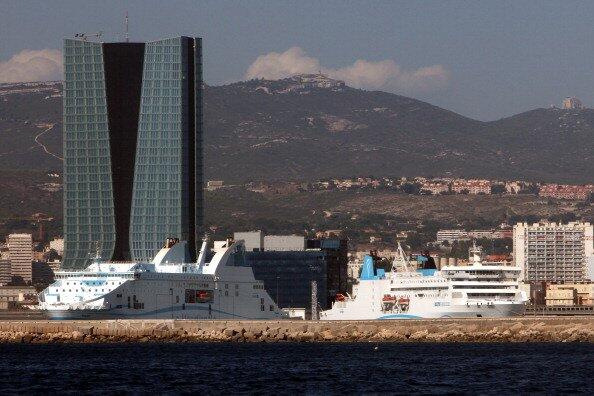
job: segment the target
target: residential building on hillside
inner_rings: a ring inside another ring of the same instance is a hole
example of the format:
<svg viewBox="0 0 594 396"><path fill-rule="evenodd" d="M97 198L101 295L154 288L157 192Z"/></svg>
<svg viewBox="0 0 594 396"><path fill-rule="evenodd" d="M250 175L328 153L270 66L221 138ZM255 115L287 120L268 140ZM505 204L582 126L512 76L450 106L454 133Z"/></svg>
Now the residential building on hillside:
<svg viewBox="0 0 594 396"><path fill-rule="evenodd" d="M169 236L188 241L192 257L196 255L196 244L202 237L202 89L202 61L201 38L177 37L145 43L116 42L102 43L73 39L64 40L64 98L63 102L64 180L64 232L65 246L63 269L85 268L97 251L104 260L151 260Z"/></svg>
<svg viewBox="0 0 594 396"><path fill-rule="evenodd" d="M429 192L433 195L437 195L449 192L450 191L450 187L449 183L436 181L426 181L421 184L421 192L425 191Z"/></svg>
<svg viewBox="0 0 594 396"><path fill-rule="evenodd" d="M468 237L472 239L494 239L494 232L491 230L472 230L468 232Z"/></svg>
<svg viewBox="0 0 594 396"><path fill-rule="evenodd" d="M32 242L32 234L12 234L8 235L7 241L11 266L11 274L14 280L27 283L32 281L32 263L33 259Z"/></svg>
<svg viewBox="0 0 594 396"><path fill-rule="evenodd" d="M563 283L584 281L587 277L587 264L590 257L594 255L593 236L593 226L589 223L571 222L567 224L555 223L537 223L533 224L523 223L516 224L513 230L514 258L515 264L523 269L524 280L528 282L559 282Z"/></svg>
<svg viewBox="0 0 594 396"><path fill-rule="evenodd" d="M472 180L457 179L452 182L452 191L458 193L462 193L466 192L469 194L477 195L478 194L491 194L491 181L487 180Z"/></svg>
<svg viewBox="0 0 594 396"><path fill-rule="evenodd" d="M510 181L505 183L505 187L506 193L511 194L517 194L522 190L523 186L523 184L517 181Z"/></svg>
<svg viewBox="0 0 594 396"><path fill-rule="evenodd" d="M562 105L562 109L583 109L584 107L582 103L578 98L574 97L567 97L563 100Z"/></svg>
<svg viewBox="0 0 594 396"><path fill-rule="evenodd" d="M594 185L568 185L550 184L546 184L539 187L539 196L544 197L549 197L557 199L582 200L586 200L591 194L594 194Z"/></svg>
<svg viewBox="0 0 594 396"><path fill-rule="evenodd" d="M207 190L210 191L214 191L223 187L224 186L224 182L220 180L211 180L207 182Z"/></svg>
<svg viewBox="0 0 594 396"><path fill-rule="evenodd" d="M437 240L436 238L437 243L441 244L446 241L452 243L455 241L469 240L468 232L466 230L458 229L450 229L446 230L441 230L437 231Z"/></svg>
<svg viewBox="0 0 594 396"><path fill-rule="evenodd" d="M325 75L320 73L318 74L304 74L295 76L294 79L300 82L301 86L304 88L341 88L345 87L345 81L336 80L332 79Z"/></svg>

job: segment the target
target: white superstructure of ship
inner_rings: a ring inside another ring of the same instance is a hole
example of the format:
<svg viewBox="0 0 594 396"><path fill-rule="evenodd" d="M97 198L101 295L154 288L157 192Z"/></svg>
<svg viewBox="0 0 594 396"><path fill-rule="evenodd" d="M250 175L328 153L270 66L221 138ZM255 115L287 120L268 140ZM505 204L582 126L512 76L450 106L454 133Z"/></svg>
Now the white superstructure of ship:
<svg viewBox="0 0 594 396"><path fill-rule="evenodd" d="M354 285L352 295L338 295L330 310L320 312L320 320L362 320L387 319L455 318L504 317L523 315L527 299L526 293L520 289L519 282L522 268L505 265L499 262L483 262L476 248L471 253L468 266L445 266L439 271L432 269L413 270L400 245L398 246L398 256L394 261L391 271L387 273L381 269L375 270L372 256L366 256L358 283Z"/></svg>
<svg viewBox="0 0 594 396"><path fill-rule="evenodd" d="M151 263L129 263L103 262L98 256L89 267L80 271L57 271L54 282L39 295L39 309L46 311L52 319L103 319L128 318L151 319L278 319L286 317L267 293L262 282L255 279L252 269L244 263L244 241L223 241L215 244L214 257L207 263L207 239L204 240L197 262L188 262L189 255L186 242L168 238L164 248L160 250Z"/></svg>

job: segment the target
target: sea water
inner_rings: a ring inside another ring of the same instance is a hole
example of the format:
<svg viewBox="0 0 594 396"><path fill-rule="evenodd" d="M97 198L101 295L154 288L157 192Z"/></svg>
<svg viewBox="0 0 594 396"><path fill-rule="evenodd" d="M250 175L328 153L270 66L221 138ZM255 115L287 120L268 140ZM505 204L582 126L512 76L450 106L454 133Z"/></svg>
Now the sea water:
<svg viewBox="0 0 594 396"><path fill-rule="evenodd" d="M594 344L519 343L479 344L317 343L136 343L128 344L0 344L0 393L106 393L173 393L196 392L235 394L240 393L291 394L299 393L316 394L388 393L392 394L429 393L505 394L516 393L594 393Z"/></svg>

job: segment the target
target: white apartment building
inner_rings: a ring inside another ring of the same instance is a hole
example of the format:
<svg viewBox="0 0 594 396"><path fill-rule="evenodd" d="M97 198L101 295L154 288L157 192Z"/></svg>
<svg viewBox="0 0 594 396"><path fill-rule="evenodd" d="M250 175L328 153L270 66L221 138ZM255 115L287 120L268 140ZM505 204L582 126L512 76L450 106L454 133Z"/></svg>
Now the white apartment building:
<svg viewBox="0 0 594 396"><path fill-rule="evenodd" d="M437 231L437 240L436 238L437 243L441 244L446 241L450 243L457 241L464 240L468 240L469 238L468 232L466 230L458 229L451 229L447 230L441 230Z"/></svg>
<svg viewBox="0 0 594 396"><path fill-rule="evenodd" d="M63 256L64 250L64 239L62 238L54 238L53 240L49 242L49 248L56 251L58 255Z"/></svg>
<svg viewBox="0 0 594 396"><path fill-rule="evenodd" d="M593 236L593 226L589 223L571 222L567 224L555 223L537 223L533 224L521 223L515 225L513 229L514 258L515 264L523 269L524 280L531 282L541 281L554 282L579 282L587 279L587 264L590 257L594 255Z"/></svg>
<svg viewBox="0 0 594 396"><path fill-rule="evenodd" d="M32 234L10 234L7 239L12 275L14 277L20 277L23 281L28 282L32 281L32 263L33 259L32 244Z"/></svg>

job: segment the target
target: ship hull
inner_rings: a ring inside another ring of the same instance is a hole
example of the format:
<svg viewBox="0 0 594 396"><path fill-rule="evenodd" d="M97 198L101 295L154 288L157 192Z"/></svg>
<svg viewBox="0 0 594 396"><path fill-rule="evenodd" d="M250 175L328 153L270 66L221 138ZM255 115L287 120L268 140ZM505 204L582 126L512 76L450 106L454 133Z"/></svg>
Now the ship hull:
<svg viewBox="0 0 594 396"><path fill-rule="evenodd" d="M46 317L51 320L97 320L130 319L182 319L205 320L221 319L226 320L243 320L247 319L254 320L279 319L284 319L284 316L269 314L265 311L262 315L253 314L249 316L240 315L214 309L207 306L201 307L194 306L176 307L174 306L141 312L131 309L51 309L43 310Z"/></svg>
<svg viewBox="0 0 594 396"><path fill-rule="evenodd" d="M427 307L424 309L411 309L405 312L392 312L376 311L361 309L335 308L323 312L321 316L321 320L395 320L418 319L465 318L498 318L520 316L524 314L525 306L524 302L512 302L507 303L456 305L444 307Z"/></svg>

